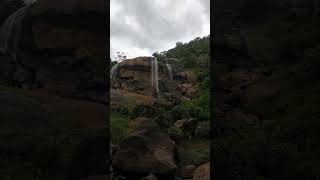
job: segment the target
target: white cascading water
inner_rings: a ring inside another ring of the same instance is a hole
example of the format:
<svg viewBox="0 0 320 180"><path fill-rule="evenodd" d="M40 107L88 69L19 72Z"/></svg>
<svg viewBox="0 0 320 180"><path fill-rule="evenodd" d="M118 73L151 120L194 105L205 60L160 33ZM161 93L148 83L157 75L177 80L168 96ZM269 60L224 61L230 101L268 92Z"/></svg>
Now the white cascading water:
<svg viewBox="0 0 320 180"><path fill-rule="evenodd" d="M8 53L10 55L15 59L16 59L18 49L20 40L22 27L24 18L26 16L28 8L37 0L24 0L25 6L19 9L9 16L1 26L0 29L0 52L4 53L4 54Z"/></svg>
<svg viewBox="0 0 320 180"><path fill-rule="evenodd" d="M117 73L117 70L120 63L115 64L111 69L110 72L110 78L114 81L115 81Z"/></svg>
<svg viewBox="0 0 320 180"><path fill-rule="evenodd" d="M159 93L158 80L158 61L156 57L152 57L151 62L151 82L153 89L154 87L156 91L156 95L160 94Z"/></svg>
<svg viewBox="0 0 320 180"><path fill-rule="evenodd" d="M22 7L7 17L5 21L1 24L0 25L0 53L8 55L12 57L14 64L18 63L17 54L19 53L20 39L22 33L23 23L24 20L27 13L27 11L31 4L34 2L28 1L29 2L24 2L26 6Z"/></svg>
<svg viewBox="0 0 320 180"><path fill-rule="evenodd" d="M21 30L23 22L23 20L26 14L27 8L28 7L22 7L8 17L5 21L1 26L0 31L0 51L3 53L7 53L14 57L15 59L17 53L20 39Z"/></svg>
<svg viewBox="0 0 320 180"><path fill-rule="evenodd" d="M23 0L26 5L30 5L37 1L38 0Z"/></svg>
<svg viewBox="0 0 320 180"><path fill-rule="evenodd" d="M165 57L166 63L166 65L168 72L170 80L173 80L173 76L171 64L170 65Z"/></svg>
<svg viewBox="0 0 320 180"><path fill-rule="evenodd" d="M154 87L154 62L152 57L151 62L151 86Z"/></svg>
<svg viewBox="0 0 320 180"><path fill-rule="evenodd" d="M158 79L158 61L156 57L155 58L155 84L157 95L159 94Z"/></svg>

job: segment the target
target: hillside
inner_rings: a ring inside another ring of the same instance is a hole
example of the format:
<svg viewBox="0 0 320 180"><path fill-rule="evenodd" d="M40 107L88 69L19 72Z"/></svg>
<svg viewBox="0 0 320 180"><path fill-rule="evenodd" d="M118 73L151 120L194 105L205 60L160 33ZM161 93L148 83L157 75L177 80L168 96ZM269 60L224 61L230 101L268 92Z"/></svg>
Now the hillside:
<svg viewBox="0 0 320 180"><path fill-rule="evenodd" d="M208 67L209 59L209 36L201 38L197 38L187 43L177 43L176 47L165 52L158 53L154 53L154 57L139 57L132 59L126 59L118 63L111 63L112 68L110 77L111 81L111 141L114 146L113 159L113 176L135 177L139 178L143 177L147 174L151 173L159 179L167 179L178 178L187 179L196 176L196 168L206 168L206 176L209 176L209 155L210 151L209 147L210 143L209 134L210 129L209 96L209 71ZM166 154L168 156L161 156L145 155L157 153ZM136 159L128 158L135 153ZM145 148L149 149L145 151L140 150Z"/></svg>

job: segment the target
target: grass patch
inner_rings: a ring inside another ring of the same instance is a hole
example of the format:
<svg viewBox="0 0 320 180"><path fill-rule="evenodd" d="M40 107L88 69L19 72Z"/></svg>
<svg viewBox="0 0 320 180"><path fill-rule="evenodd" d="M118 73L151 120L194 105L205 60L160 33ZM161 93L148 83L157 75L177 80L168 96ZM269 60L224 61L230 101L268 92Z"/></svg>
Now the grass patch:
<svg viewBox="0 0 320 180"><path fill-rule="evenodd" d="M179 153L180 163L183 164L190 164L199 165L209 161L210 157L210 142L209 140L199 139L194 139L186 141L180 145L179 149Z"/></svg>
<svg viewBox="0 0 320 180"><path fill-rule="evenodd" d="M111 113L111 126L110 130L111 142L115 144L117 144L127 136L128 132L128 119L129 117L125 115L118 113Z"/></svg>

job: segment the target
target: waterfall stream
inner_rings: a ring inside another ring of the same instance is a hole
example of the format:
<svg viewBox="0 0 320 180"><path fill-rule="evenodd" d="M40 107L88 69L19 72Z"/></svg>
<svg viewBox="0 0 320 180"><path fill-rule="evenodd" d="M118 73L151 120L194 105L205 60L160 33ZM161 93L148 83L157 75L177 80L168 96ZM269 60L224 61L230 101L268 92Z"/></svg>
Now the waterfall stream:
<svg viewBox="0 0 320 180"><path fill-rule="evenodd" d="M151 82L153 89L154 87L156 91L156 95L159 95L158 79L158 61L156 57L152 57L151 62Z"/></svg>
<svg viewBox="0 0 320 180"><path fill-rule="evenodd" d="M9 16L1 26L0 29L0 51L5 54L7 53L13 57L14 58L16 58L20 40L22 27L24 18L26 14L28 7L29 6L26 6L19 9Z"/></svg>
<svg viewBox="0 0 320 180"><path fill-rule="evenodd" d="M27 13L28 8L37 0L23 0L25 5L26 6L22 7L9 16L0 27L0 52L4 54L8 54L14 58L15 61L19 50L18 47L19 49L20 40L22 31L23 21Z"/></svg>
<svg viewBox="0 0 320 180"><path fill-rule="evenodd" d="M151 63L150 61L151 69L151 86L156 92L156 96L160 95L159 94L159 86L158 81L159 81L158 59L155 57L151 57ZM120 65L120 63L118 63L111 68L110 73L110 80L111 78L114 82L116 80L117 72ZM171 67L168 63L168 66L166 66L170 68L170 73L171 75L172 74Z"/></svg>
<svg viewBox="0 0 320 180"><path fill-rule="evenodd" d="M118 63L114 65L111 69L110 74L110 78L114 81L115 81L117 73L117 70L120 63Z"/></svg>
<svg viewBox="0 0 320 180"><path fill-rule="evenodd" d="M170 80L173 80L173 76L171 64L170 65L165 57L166 63L166 65L168 72Z"/></svg>
<svg viewBox="0 0 320 180"><path fill-rule="evenodd" d="M30 5L37 1L38 0L23 0L26 5Z"/></svg>

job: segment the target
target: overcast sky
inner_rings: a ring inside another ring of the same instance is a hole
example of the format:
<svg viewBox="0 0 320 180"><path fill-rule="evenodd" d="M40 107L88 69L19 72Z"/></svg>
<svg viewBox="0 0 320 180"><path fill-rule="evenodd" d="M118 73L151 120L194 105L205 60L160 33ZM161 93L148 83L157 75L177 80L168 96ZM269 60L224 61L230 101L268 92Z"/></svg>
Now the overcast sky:
<svg viewBox="0 0 320 180"><path fill-rule="evenodd" d="M111 22L110 26L111 30L111 57L115 57L115 53L118 51L123 52L128 58L132 58L140 56L150 56L155 52L161 52L175 47L175 42L187 42L197 37L202 37L210 34L210 0L111 0L111 7L110 11L111 15Z"/></svg>

